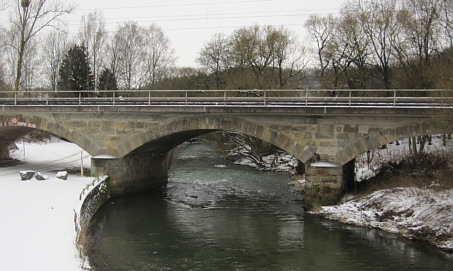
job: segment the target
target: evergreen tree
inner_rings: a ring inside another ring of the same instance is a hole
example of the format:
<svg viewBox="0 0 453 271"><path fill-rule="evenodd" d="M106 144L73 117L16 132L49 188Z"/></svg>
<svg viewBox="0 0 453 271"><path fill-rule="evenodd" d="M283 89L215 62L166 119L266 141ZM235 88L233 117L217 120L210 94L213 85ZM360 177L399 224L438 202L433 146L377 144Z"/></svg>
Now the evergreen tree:
<svg viewBox="0 0 453 271"><path fill-rule="evenodd" d="M68 51L65 56L61 67L59 71L60 78L58 84L60 90L74 90L79 91L84 90L86 91L94 89L94 77L90 66L86 47L82 45L73 45ZM83 96L88 96L88 91Z"/></svg>
<svg viewBox="0 0 453 271"><path fill-rule="evenodd" d="M117 81L115 76L111 70L107 68L101 72L98 83L98 90L116 90L118 89L117 85Z"/></svg>

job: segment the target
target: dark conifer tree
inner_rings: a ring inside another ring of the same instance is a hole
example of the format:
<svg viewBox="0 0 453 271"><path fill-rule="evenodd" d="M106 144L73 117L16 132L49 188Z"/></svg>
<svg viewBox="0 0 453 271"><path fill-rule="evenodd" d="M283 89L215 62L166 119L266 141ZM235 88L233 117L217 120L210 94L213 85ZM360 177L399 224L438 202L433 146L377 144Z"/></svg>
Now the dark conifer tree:
<svg viewBox="0 0 453 271"><path fill-rule="evenodd" d="M98 90L116 90L118 89L117 85L117 81L115 76L111 70L107 68L101 72L98 83Z"/></svg>
<svg viewBox="0 0 453 271"><path fill-rule="evenodd" d="M67 90L86 91L84 97L88 96L88 91L94 90L94 77L90 67L86 48L82 45L73 45L68 51L65 56L61 67L59 71L60 78L58 84L59 90Z"/></svg>

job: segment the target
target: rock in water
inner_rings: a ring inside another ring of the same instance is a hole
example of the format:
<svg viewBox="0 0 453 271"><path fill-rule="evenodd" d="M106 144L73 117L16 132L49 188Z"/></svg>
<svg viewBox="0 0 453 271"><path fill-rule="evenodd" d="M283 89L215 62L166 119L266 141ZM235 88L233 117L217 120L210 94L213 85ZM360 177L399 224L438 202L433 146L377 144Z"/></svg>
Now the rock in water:
<svg viewBox="0 0 453 271"><path fill-rule="evenodd" d="M39 172L37 172L35 178L40 181L48 180L48 176L44 175L43 175Z"/></svg>
<svg viewBox="0 0 453 271"><path fill-rule="evenodd" d="M34 176L35 172L33 171L20 171L21 180L24 181L30 180Z"/></svg>
<svg viewBox="0 0 453 271"><path fill-rule="evenodd" d="M67 180L68 176L68 172L66 171L61 171L57 173L56 178L63 180Z"/></svg>

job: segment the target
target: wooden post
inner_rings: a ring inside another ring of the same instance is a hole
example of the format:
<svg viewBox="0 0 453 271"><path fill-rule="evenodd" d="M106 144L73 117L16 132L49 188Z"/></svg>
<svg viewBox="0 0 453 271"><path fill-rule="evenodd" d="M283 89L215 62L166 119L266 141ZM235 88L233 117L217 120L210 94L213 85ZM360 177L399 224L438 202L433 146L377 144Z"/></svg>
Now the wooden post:
<svg viewBox="0 0 453 271"><path fill-rule="evenodd" d="M84 174L83 159L83 151L81 151L81 175L83 178Z"/></svg>

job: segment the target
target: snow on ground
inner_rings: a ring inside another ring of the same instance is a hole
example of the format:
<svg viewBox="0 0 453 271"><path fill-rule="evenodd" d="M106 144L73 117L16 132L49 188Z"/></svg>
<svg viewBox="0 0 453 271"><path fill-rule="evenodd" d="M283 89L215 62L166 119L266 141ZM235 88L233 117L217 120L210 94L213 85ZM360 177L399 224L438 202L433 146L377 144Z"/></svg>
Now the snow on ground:
<svg viewBox="0 0 453 271"><path fill-rule="evenodd" d="M394 162L399 162L407 158L410 152L409 149L409 139L401 140L400 141L387 144L385 149L376 149L368 153L370 154L365 153L356 158L356 178L358 182L374 177L380 169L382 165L391 161ZM446 141L447 145L443 147L443 142L442 135L433 135L432 144L426 144L424 149L426 153L453 153L453 143L451 139Z"/></svg>
<svg viewBox="0 0 453 271"><path fill-rule="evenodd" d="M342 201L344 203L334 206L324 206L317 210L310 212L338 221L359 226L372 227L399 234L410 238L414 238L426 241L444 250L453 251L453 189L439 189L433 179L432 184L422 188L410 187L401 187L379 190L365 196L346 195ZM407 141L400 141L400 144L389 144L386 149L381 149L374 151L371 163L366 162L367 158L365 154L356 159L356 167L357 181L361 181L374 176L379 169L381 164L390 161L401 161L409 153ZM449 140L444 147L440 136L434 136L432 145L425 146L426 152L453 153L453 141Z"/></svg>
<svg viewBox="0 0 453 271"><path fill-rule="evenodd" d="M436 191L436 189L428 188L421 189L419 188L410 187L406 188L397 188L380 190L363 197L353 198L349 197L345 203L335 206L325 206L321 209L312 213L319 214L331 219L350 224L381 229L390 232L397 233L410 238L425 240L438 247L447 250L453 250L453 190Z"/></svg>
<svg viewBox="0 0 453 271"><path fill-rule="evenodd" d="M80 270L81 262L75 243L76 236L74 218L74 211L79 204L79 195L85 186L94 180L90 177L86 178L80 177L80 174L70 174L67 181L56 179L57 171L73 168L80 168L82 155L85 167L90 168L90 156L74 144L62 141L55 141L50 143L17 143L18 149L13 152L12 156L24 162L10 167L0 167L0 270L59 270ZM49 176L49 180L39 181L34 178L28 181L20 181L19 170L33 170Z"/></svg>
<svg viewBox="0 0 453 271"><path fill-rule="evenodd" d="M258 169L262 170L283 171L291 171L295 169L298 163L297 159L291 155L283 152L269 155L263 157L263 164L260 168L254 161L245 155L244 155L239 159L233 162L238 165L249 166Z"/></svg>

